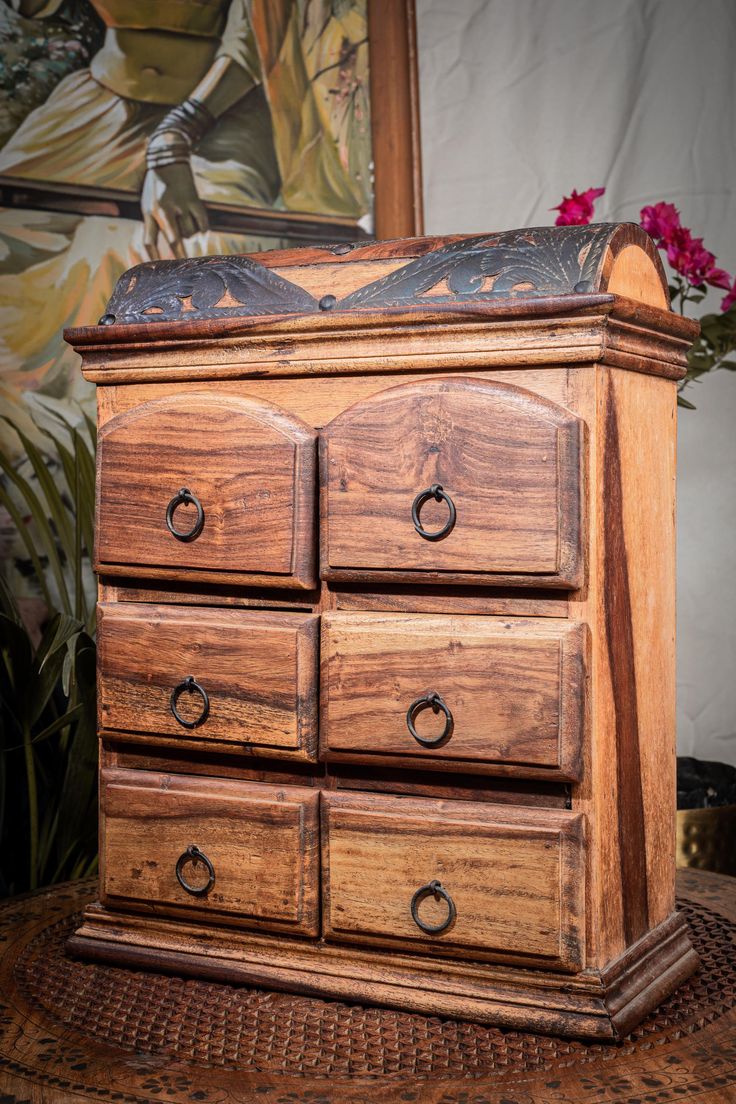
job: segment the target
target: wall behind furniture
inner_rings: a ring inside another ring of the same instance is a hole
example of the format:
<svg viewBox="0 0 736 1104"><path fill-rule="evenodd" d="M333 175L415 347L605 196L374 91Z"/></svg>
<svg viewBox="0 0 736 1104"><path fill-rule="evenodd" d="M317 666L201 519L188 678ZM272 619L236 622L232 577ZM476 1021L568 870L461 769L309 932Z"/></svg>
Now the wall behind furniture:
<svg viewBox="0 0 736 1104"><path fill-rule="evenodd" d="M550 224L555 216L549 209L569 190L605 185L607 190L595 213L599 220L637 220L641 206L662 199L676 203L684 220L732 274L736 269L736 5L730 0L472 0L417 0L426 231L435 234ZM678 753L736 763L736 374L722 371L687 389L698 410L680 412L678 511ZM702 307L716 310L721 297L714 292Z"/></svg>

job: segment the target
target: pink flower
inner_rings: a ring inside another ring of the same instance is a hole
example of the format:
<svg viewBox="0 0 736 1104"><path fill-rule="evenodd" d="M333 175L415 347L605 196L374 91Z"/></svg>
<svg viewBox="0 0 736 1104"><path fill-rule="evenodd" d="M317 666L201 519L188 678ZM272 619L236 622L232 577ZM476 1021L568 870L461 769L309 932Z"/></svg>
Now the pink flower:
<svg viewBox="0 0 736 1104"><path fill-rule="evenodd" d="M674 204L659 201L659 203L642 208L640 215L640 225L658 243L670 241L673 234L680 226L680 214Z"/></svg>
<svg viewBox="0 0 736 1104"><path fill-rule="evenodd" d="M586 225L590 223L594 212L594 201L605 193L605 188L590 188L580 194L574 189L569 197L563 197L562 203L552 209L560 212L555 222L556 226L573 225Z"/></svg>
<svg viewBox="0 0 736 1104"><path fill-rule="evenodd" d="M730 288L730 278L725 270L715 267L715 255L704 248L702 238L693 238L689 229L681 226L672 231L666 246L667 258L672 267L692 285L697 286L706 283L719 287Z"/></svg>
<svg viewBox="0 0 736 1104"><path fill-rule="evenodd" d="M736 305L736 278L735 276L733 283L725 297L723 299L721 305L721 311L724 313L732 307Z"/></svg>

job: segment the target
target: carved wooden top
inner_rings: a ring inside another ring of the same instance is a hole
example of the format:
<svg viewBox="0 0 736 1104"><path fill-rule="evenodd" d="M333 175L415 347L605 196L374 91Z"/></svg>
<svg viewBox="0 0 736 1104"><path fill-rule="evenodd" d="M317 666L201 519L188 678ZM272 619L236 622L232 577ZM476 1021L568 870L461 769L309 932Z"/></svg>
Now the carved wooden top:
<svg viewBox="0 0 736 1104"><path fill-rule="evenodd" d="M143 263L132 268L119 279L100 324L111 326L266 316L333 314L359 310L434 309L506 300L531 300L547 297L587 295L607 291L620 254L634 247L640 268L646 265L643 302L667 308L666 283L656 250L646 234L633 224L604 224L587 226L545 227L449 238L422 238L360 246L340 245L248 255L221 256Z"/></svg>
<svg viewBox="0 0 736 1104"><path fill-rule="evenodd" d="M696 323L670 311L666 281L654 242L637 226L624 223L588 226L550 227L474 235L413 238L353 245L345 243L254 254L151 262L133 267L119 279L101 323L65 331L66 340L82 355L84 378L97 383L316 375L404 371L484 368L492 364L546 365L603 363L678 380L685 374L687 349L699 330Z"/></svg>

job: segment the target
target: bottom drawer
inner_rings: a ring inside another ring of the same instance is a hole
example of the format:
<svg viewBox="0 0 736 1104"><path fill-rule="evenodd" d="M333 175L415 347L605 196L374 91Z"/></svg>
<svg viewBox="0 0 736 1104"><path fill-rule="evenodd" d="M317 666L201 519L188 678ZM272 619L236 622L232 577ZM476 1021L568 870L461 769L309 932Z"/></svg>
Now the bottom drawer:
<svg viewBox="0 0 736 1104"><path fill-rule="evenodd" d="M437 801L359 795L323 794L323 931L326 938L394 945L401 943L426 952L442 953L463 949L479 959L525 962L538 960L548 966L574 971L582 968L584 937L584 817L563 810L492 807L469 802Z"/></svg>
<svg viewBox="0 0 736 1104"><path fill-rule="evenodd" d="M247 926L309 935L318 935L318 793L311 789L122 769L105 769L101 776L102 841L101 846L101 892L103 903L152 907L160 913L194 910L199 915L215 914L241 921Z"/></svg>

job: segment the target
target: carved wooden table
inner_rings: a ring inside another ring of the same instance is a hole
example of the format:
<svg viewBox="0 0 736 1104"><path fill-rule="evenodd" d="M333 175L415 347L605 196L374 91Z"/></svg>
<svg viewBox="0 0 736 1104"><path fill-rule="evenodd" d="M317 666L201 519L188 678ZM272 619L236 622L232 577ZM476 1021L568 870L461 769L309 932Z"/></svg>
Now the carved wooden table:
<svg viewBox="0 0 736 1104"><path fill-rule="evenodd" d="M720 1104L736 1101L736 880L700 871L680 871L677 889L703 968L621 1044L588 1044L391 1011L78 962L65 957L62 943L97 887L90 881L60 887L0 905L0 1104L56 1104L93 1099L135 1104L157 1100L180 1104L230 1104L253 1100L268 1104L365 1104L379 1099L385 1104L665 1104L677 1101Z"/></svg>

